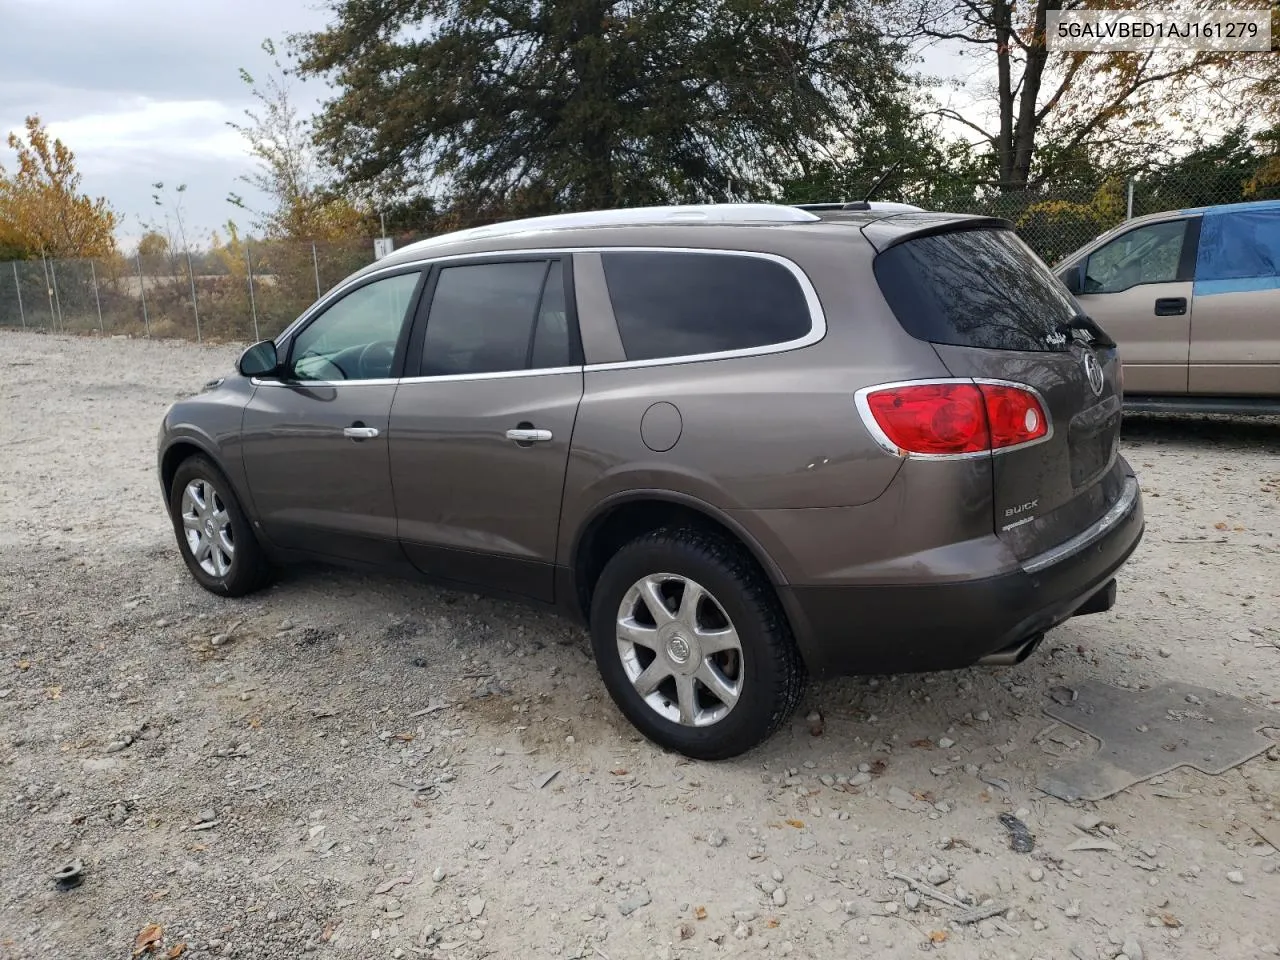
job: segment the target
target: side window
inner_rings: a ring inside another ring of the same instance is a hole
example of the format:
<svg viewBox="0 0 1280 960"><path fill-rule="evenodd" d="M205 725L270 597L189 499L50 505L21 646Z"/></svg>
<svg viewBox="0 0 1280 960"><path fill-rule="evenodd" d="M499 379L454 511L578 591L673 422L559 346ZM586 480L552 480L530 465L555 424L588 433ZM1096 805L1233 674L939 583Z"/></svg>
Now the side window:
<svg viewBox="0 0 1280 960"><path fill-rule="evenodd" d="M378 280L358 288L331 305L294 338L290 355L290 374L294 379L329 381L387 378L391 375L396 347L411 299L421 274L415 271Z"/></svg>
<svg viewBox="0 0 1280 960"><path fill-rule="evenodd" d="M570 365L570 338L562 265L558 260L453 265L440 269L428 314L422 356L421 375L436 376L502 372Z"/></svg>
<svg viewBox="0 0 1280 960"><path fill-rule="evenodd" d="M1280 210L1238 210L1220 214L1210 213L1203 218L1196 270L1196 281L1256 280L1280 277ZM1237 285L1236 289L1259 289L1257 285Z"/></svg>
<svg viewBox="0 0 1280 960"><path fill-rule="evenodd" d="M1139 227L1116 238L1090 255L1086 267L1083 294L1120 292L1141 284L1173 282L1177 280L1187 225L1186 220L1175 220Z"/></svg>
<svg viewBox="0 0 1280 960"><path fill-rule="evenodd" d="M618 251L601 255L608 287L627 360L640 360L699 355L785 343L805 336L812 329L812 315L797 278L780 263L759 257L711 253Z"/></svg>

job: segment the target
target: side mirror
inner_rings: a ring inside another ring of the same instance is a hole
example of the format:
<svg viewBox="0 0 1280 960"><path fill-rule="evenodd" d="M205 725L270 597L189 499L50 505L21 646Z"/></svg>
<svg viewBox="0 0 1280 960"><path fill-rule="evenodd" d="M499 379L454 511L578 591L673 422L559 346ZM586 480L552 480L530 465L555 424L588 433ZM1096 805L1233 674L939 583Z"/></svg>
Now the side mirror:
<svg viewBox="0 0 1280 960"><path fill-rule="evenodd" d="M259 377L273 374L278 371L279 361L275 344L270 340L263 340L249 347L238 359L237 368L240 374L247 377Z"/></svg>
<svg viewBox="0 0 1280 960"><path fill-rule="evenodd" d="M1071 294L1076 295L1083 293L1083 285L1084 261L1072 265L1064 270L1060 275L1060 278Z"/></svg>

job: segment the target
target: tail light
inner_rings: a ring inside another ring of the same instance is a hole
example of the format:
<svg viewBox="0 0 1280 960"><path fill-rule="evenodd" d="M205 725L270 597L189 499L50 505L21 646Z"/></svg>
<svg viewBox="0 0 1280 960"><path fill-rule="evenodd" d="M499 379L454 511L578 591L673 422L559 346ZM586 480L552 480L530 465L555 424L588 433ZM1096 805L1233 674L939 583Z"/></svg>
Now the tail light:
<svg viewBox="0 0 1280 960"><path fill-rule="evenodd" d="M976 455L1035 442L1049 435L1050 426L1044 406L1035 390L1012 383L967 381L912 382L868 388L857 393L857 406L868 428L885 449L899 456L943 456Z"/></svg>

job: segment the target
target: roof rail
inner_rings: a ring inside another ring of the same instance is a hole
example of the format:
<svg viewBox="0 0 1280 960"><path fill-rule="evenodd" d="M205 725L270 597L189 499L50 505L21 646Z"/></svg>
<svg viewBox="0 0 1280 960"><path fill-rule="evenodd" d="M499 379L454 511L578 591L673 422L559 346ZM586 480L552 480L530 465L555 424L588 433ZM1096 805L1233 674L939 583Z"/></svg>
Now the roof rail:
<svg viewBox="0 0 1280 960"><path fill-rule="evenodd" d="M566 213L519 219L454 231L411 244L402 249L417 248L449 242L502 236L526 232L614 225L635 225L669 223L789 223L812 222L820 220L816 215L789 205L765 203L721 203L638 207Z"/></svg>
<svg viewBox="0 0 1280 960"><path fill-rule="evenodd" d="M807 211L868 211L891 212L919 212L924 210L920 206L903 203L886 201L872 201L860 200L845 202L827 202L796 204L797 208Z"/></svg>

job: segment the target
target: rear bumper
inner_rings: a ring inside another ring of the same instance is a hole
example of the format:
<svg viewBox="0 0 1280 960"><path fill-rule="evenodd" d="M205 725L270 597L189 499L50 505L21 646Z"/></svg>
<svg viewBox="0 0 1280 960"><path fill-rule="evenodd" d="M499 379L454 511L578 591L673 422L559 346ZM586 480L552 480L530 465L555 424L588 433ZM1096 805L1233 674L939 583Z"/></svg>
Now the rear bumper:
<svg viewBox="0 0 1280 960"><path fill-rule="evenodd" d="M779 589L809 671L816 676L927 671L970 666L997 652L1018 648L1087 607L1105 609L1105 604L1089 602L1102 591L1112 589L1113 576L1138 546L1144 531L1144 513L1136 479L1128 475L1122 495L1106 514L1082 533L1044 553L1024 560L1013 572L959 582L844 586L785 586Z"/></svg>

